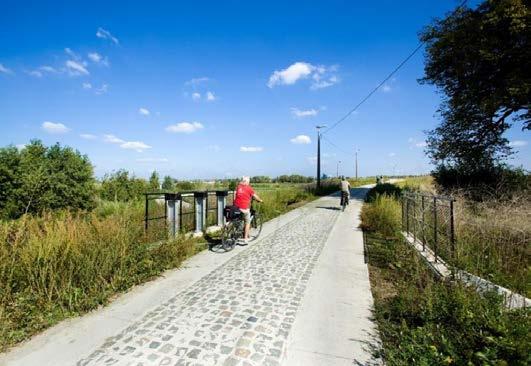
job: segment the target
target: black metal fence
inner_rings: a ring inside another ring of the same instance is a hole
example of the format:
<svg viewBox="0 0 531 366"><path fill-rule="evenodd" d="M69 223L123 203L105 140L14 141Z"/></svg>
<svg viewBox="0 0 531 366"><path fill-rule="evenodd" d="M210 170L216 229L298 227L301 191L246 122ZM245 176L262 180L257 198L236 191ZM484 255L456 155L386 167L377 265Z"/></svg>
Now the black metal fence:
<svg viewBox="0 0 531 366"><path fill-rule="evenodd" d="M446 196L438 196L422 193L405 192L402 197L402 230L411 236L416 240L421 241L423 250L428 247L432 250L436 261L440 258L447 262L455 265L457 260L456 240L455 236L454 215L454 199Z"/></svg>
<svg viewBox="0 0 531 366"><path fill-rule="evenodd" d="M224 190L219 191L193 191L173 193L174 192L167 192L145 193L145 203L144 226L145 231L152 237L162 239L169 234L173 237L180 232L200 232L210 226L221 225L220 209L223 209L225 205L231 205L233 200L233 192Z"/></svg>

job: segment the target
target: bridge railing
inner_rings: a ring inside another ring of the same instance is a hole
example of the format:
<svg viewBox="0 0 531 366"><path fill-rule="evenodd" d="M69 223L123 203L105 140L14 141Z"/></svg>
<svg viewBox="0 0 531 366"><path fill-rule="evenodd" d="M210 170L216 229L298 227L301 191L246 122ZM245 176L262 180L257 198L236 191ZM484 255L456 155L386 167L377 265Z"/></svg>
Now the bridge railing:
<svg viewBox="0 0 531 366"><path fill-rule="evenodd" d="M405 192L402 197L402 231L411 236L413 240L421 242L423 252L428 247L432 250L436 262L441 259L455 265L457 261L457 256L454 217L454 204L455 200L451 197L443 196L439 196L416 192Z"/></svg>
<svg viewBox="0 0 531 366"><path fill-rule="evenodd" d="M233 191L225 190L218 190L216 191L199 191L177 192L150 192L144 194L145 200L144 228L147 233L153 225L153 221L157 222L156 228L165 227L170 238L173 238L180 233L189 232L200 233L210 226L221 226L224 224L223 209L228 205L233 204Z"/></svg>

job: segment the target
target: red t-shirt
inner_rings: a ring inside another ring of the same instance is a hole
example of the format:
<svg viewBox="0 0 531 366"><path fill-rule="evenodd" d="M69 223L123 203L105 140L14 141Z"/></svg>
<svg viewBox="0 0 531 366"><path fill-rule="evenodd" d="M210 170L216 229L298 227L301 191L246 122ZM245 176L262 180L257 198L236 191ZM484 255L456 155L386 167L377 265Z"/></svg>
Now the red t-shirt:
<svg viewBox="0 0 531 366"><path fill-rule="evenodd" d="M250 185L246 185L240 184L237 187L234 201L234 205L241 209L248 209L250 206L252 198L254 194L254 191Z"/></svg>

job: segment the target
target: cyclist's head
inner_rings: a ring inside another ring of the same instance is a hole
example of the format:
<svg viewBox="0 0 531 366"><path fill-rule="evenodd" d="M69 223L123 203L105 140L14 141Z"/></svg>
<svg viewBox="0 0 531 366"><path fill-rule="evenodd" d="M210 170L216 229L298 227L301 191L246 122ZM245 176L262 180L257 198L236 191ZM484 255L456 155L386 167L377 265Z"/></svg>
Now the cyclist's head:
<svg viewBox="0 0 531 366"><path fill-rule="evenodd" d="M243 184L248 185L250 184L250 180L249 176L243 176L241 182Z"/></svg>

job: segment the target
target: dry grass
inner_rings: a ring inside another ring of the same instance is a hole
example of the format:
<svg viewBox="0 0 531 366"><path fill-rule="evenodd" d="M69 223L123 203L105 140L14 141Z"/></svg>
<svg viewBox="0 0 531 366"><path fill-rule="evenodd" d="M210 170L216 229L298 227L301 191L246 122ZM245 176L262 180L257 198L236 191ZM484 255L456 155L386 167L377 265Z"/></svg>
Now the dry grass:
<svg viewBox="0 0 531 366"><path fill-rule="evenodd" d="M496 283L510 288L531 298L531 280L529 272L531 253L531 196L527 194L523 194L510 200L499 201L494 199L479 203L466 200L463 196L457 196L456 203L456 234L458 242L458 265L470 271Z"/></svg>

